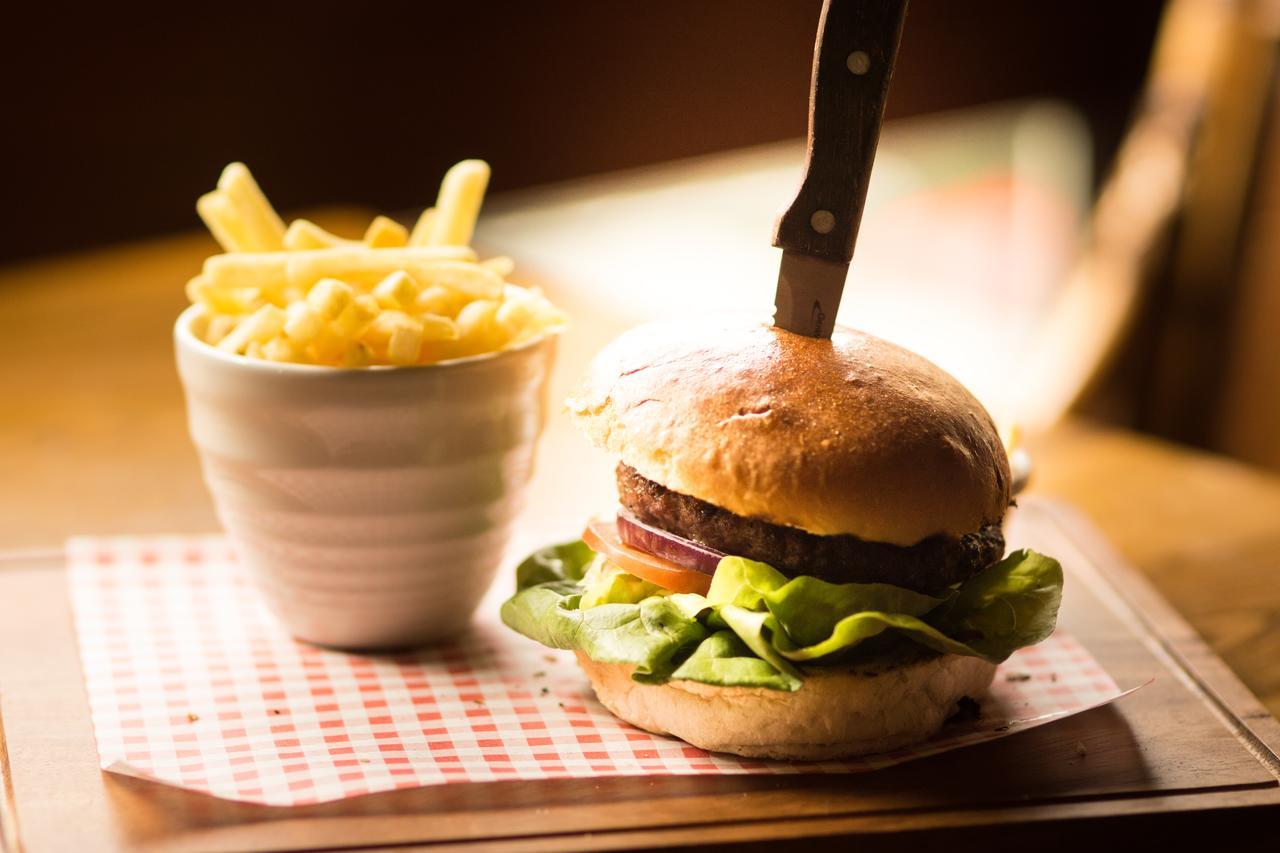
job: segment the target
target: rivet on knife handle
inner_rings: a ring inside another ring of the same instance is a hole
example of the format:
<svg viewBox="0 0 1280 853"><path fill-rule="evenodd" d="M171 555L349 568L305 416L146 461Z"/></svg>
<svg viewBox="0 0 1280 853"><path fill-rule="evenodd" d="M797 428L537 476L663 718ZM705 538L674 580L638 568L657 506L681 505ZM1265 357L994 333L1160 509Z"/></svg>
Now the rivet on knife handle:
<svg viewBox="0 0 1280 853"><path fill-rule="evenodd" d="M778 221L773 243L784 250L778 284L775 325L811 337L830 337L857 235L881 125L885 102L908 0L825 0L819 25L813 65L807 157L802 182L794 200Z"/></svg>

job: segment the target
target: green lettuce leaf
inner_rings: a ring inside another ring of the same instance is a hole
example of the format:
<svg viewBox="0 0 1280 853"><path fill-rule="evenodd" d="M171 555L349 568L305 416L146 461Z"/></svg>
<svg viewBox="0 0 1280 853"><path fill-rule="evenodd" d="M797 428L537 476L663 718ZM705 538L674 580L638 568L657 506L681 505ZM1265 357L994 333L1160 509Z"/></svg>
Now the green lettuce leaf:
<svg viewBox="0 0 1280 853"><path fill-rule="evenodd" d="M866 611L878 611L920 616L938 607L944 600L892 585L879 583L833 584L813 577L803 576L790 580L767 564L738 557L725 557L719 564L706 600L713 606L729 604L750 609L767 608L777 619L790 638L800 645L812 645L831 635L840 621L850 615Z"/></svg>
<svg viewBox="0 0 1280 853"><path fill-rule="evenodd" d="M570 542L549 546L536 551L528 557L517 567L516 574L518 591L544 583L558 581L581 581L590 564L597 556L581 539Z"/></svg>
<svg viewBox="0 0 1280 853"><path fill-rule="evenodd" d="M520 592L502 605L501 618L507 626L552 648L583 651L594 660L607 663L621 663L635 666L634 677L638 680L664 681L683 658L710 633L690 612L686 602L672 600L672 596L650 597L637 604L605 604L580 610L581 592L569 592L564 581L552 581Z"/></svg>
<svg viewBox="0 0 1280 853"><path fill-rule="evenodd" d="M754 611L731 604L726 604L717 609L717 614L723 622L750 650L780 673L798 682L802 677L802 673L780 654L776 646L776 641L782 638L775 618L766 611Z"/></svg>
<svg viewBox="0 0 1280 853"><path fill-rule="evenodd" d="M1056 560L1028 549L1020 549L989 567L959 587L957 594L938 611L930 620L939 630L966 643L987 659L1002 661L1019 648L1039 643L1053 632L1061 600L1063 577L1061 566Z"/></svg>
<svg viewBox="0 0 1280 853"><path fill-rule="evenodd" d="M656 584L636 577L609 563L602 558L598 558L587 571L582 580L583 593L579 606L584 609L607 603L638 603L648 597L658 595L670 595L669 591Z"/></svg>
<svg viewBox="0 0 1280 853"><path fill-rule="evenodd" d="M865 641L889 631L926 646L938 652L987 658L997 662L1004 658L993 658L969 645L956 641L920 619L905 614L868 611L853 614L841 620L834 627L830 635L818 642L805 646L796 645L786 634L774 634L773 643L779 655L793 661L815 661L852 650Z"/></svg>
<svg viewBox="0 0 1280 853"><path fill-rule="evenodd" d="M839 664L868 641L867 654L880 654L895 643L912 642L937 652L976 656L999 663L1016 649L1039 642L1053 631L1061 596L1062 572L1058 562L1029 550L1016 551L940 598L885 584L833 584L810 577L787 578L768 565L738 557L721 559L707 596L670 593L596 559L580 542L540 550L518 568L519 591L502 606L502 620L514 629L552 648L580 649L597 661L633 664L635 679L654 683L677 677L722 686L756 686L784 690L799 689L807 667Z"/></svg>
<svg viewBox="0 0 1280 853"><path fill-rule="evenodd" d="M768 662L758 657L730 630L721 630L712 634L697 646L693 653L671 674L671 679L681 679L722 686L763 687L780 690L794 691L802 685L801 679L779 671Z"/></svg>

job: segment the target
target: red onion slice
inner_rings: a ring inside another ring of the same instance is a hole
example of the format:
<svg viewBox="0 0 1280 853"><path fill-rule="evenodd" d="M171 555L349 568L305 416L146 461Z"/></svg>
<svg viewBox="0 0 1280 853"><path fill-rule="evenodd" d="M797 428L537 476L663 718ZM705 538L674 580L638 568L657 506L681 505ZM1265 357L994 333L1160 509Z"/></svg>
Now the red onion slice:
<svg viewBox="0 0 1280 853"><path fill-rule="evenodd" d="M626 509L620 509L617 516L617 531L619 539L628 546L649 553L697 572L712 575L724 553L681 537L641 521Z"/></svg>

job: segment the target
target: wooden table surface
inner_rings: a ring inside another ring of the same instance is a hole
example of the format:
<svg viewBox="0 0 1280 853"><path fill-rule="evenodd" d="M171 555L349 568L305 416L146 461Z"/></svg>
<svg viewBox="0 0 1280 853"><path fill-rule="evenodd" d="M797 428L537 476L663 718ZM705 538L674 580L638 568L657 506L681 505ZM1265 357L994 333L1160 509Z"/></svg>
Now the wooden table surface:
<svg viewBox="0 0 1280 853"><path fill-rule="evenodd" d="M1059 621L1122 687L1146 686L1110 705L1012 736L869 773L696 777L654 775L427 786L311 806L272 808L217 799L113 773L100 773L64 573L56 562L12 566L0 574L0 649L23 650L0 658L0 850L54 853L99 850L105 853L242 853L329 848L538 851L656 848L704 849L715 842L754 842L752 849L805 846L814 850L918 850L943 846L954 853L1021 848L1076 851L1132 837L1151 847L1186 848L1194 837L1220 847L1221 837L1261 838L1274 827L1280 808L1280 726L1131 567L1126 566L1073 509L1028 495L1009 519L1010 541L1058 556L1067 575Z"/></svg>

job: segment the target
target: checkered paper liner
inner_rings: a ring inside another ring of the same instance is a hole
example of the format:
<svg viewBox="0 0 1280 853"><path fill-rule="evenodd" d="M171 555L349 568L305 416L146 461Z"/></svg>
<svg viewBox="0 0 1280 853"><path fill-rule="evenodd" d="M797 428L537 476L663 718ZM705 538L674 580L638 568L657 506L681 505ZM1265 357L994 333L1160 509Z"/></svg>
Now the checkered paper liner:
<svg viewBox="0 0 1280 853"><path fill-rule="evenodd" d="M1112 701L1123 694L1085 648L1061 631L1037 647L1020 651L1001 667L975 721L949 724L935 739L914 748L853 760L797 763L753 760L705 752L674 739L650 734L618 720L598 703L569 653L547 650L498 624L492 606L483 606L472 631L450 647L384 656L349 654L317 648L291 639L260 602L222 537L73 539L68 543L69 587L102 768L228 799L277 806L303 805L390 790L447 783L655 774L782 774L868 771L1021 731Z"/></svg>

